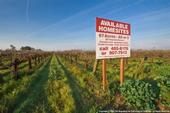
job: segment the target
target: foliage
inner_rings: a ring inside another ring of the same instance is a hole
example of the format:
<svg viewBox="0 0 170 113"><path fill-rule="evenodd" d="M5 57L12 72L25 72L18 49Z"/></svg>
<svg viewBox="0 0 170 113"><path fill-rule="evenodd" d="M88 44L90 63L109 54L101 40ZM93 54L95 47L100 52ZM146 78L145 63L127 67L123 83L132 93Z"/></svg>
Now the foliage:
<svg viewBox="0 0 170 113"><path fill-rule="evenodd" d="M152 110L156 108L155 101L158 97L157 98L156 94L153 89L152 85L143 81L139 80L127 80L120 88L121 93L124 98L128 104L136 109L145 110Z"/></svg>
<svg viewBox="0 0 170 113"><path fill-rule="evenodd" d="M109 87L110 93L110 95L113 99L115 96L115 94L119 92L119 85L118 81L113 81L115 82L110 83Z"/></svg>
<svg viewBox="0 0 170 113"><path fill-rule="evenodd" d="M155 77L155 80L158 81L158 85L159 85L161 91L160 92L161 103L164 104L162 105L170 106L170 101L169 97L170 89L170 66L169 66L163 65L165 66L159 67L156 69L158 76Z"/></svg>

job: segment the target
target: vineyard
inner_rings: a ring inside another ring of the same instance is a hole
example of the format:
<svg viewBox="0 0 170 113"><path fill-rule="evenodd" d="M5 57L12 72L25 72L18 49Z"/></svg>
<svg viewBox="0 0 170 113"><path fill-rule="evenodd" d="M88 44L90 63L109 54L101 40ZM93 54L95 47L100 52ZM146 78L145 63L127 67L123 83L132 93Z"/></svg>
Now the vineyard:
<svg viewBox="0 0 170 113"><path fill-rule="evenodd" d="M120 67L119 66L119 59L107 59L106 71L107 79L105 92L102 89L102 77L101 79L102 72L101 61L95 59L95 52L91 51L71 50L73 51L43 52L45 51L33 52L27 51L23 52L19 51L13 52L2 52L0 55L0 112L3 113L93 113L105 110L170 110L170 51L132 51L132 57L125 59L125 82L121 86L119 80Z"/></svg>

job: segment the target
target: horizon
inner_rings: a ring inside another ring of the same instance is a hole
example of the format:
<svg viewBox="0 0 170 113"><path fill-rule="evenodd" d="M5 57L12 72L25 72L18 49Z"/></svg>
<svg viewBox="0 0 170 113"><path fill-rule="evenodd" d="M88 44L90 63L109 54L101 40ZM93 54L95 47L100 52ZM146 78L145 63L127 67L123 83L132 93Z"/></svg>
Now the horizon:
<svg viewBox="0 0 170 113"><path fill-rule="evenodd" d="M35 0L37 1L29 0L0 0L0 49L4 50L5 49L10 48L11 43L13 45L18 49L22 46L30 46L37 49L41 49L46 51L69 50L75 49L88 50L95 50L96 40L96 36L95 21L96 17L107 18L107 19L130 23L132 32L131 38L132 42L131 41L132 50L142 49L145 50L170 50L170 26L170 1L168 0L160 1L162 0L136 0L114 0L114 2L111 0L102 1L104 0L93 0L93 3L89 0L82 4L81 0L70 1L62 0L49 0L51 1L43 0Z"/></svg>
<svg viewBox="0 0 170 113"><path fill-rule="evenodd" d="M44 50L40 48L36 48L32 47L33 49L38 50L39 50L39 49L43 51L52 52L65 51L97 51L94 49L80 49L82 48L74 49L60 49L56 50L58 49L54 50ZM137 49L132 48L131 51L170 51L170 49L158 49L154 48L146 49L139 49L141 48ZM21 48L21 47L25 47L26 46L21 46L20 48L15 48L17 52L18 51L22 51ZM0 49L0 51L4 51L12 49L9 47L8 48L2 49ZM31 50L25 50L28 51L33 51ZM27 46L29 45L25 45ZM30 45L29 47L31 47Z"/></svg>

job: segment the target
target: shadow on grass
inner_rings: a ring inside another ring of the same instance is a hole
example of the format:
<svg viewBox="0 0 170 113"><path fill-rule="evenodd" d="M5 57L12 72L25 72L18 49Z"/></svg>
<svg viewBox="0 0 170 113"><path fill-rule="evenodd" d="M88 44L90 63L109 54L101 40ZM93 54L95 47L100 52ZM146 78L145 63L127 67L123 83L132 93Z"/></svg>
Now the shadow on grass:
<svg viewBox="0 0 170 113"><path fill-rule="evenodd" d="M153 79L146 78L142 80L145 81L147 83L151 84L152 86L153 91L156 95L157 98L159 98L160 92L160 87L158 85L157 81L153 80Z"/></svg>

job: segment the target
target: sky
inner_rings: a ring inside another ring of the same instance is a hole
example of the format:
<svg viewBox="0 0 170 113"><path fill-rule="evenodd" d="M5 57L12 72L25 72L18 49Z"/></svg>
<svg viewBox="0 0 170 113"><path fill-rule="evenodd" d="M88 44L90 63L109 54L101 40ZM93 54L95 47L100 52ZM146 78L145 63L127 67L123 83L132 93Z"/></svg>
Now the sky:
<svg viewBox="0 0 170 113"><path fill-rule="evenodd" d="M95 25L96 17L98 17L130 23L132 32L131 35L131 49L170 49L170 0L0 0L0 49L5 49L10 48L11 43L13 45L18 49L22 46L30 46L36 48L40 48L44 50L59 50L74 49L95 50L96 36L96 30Z"/></svg>

